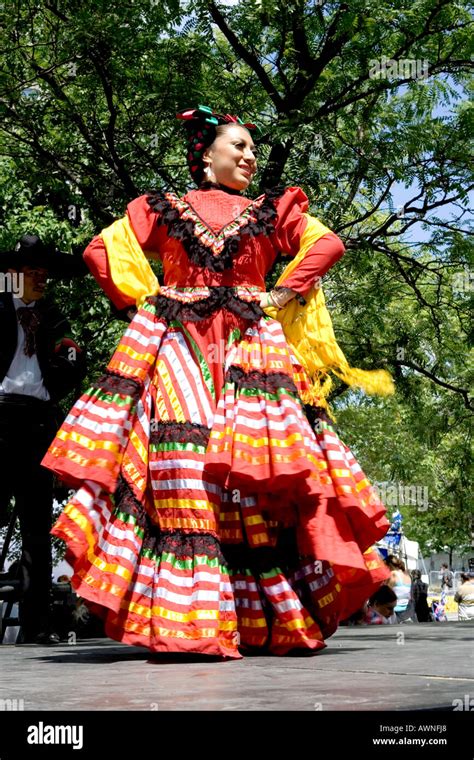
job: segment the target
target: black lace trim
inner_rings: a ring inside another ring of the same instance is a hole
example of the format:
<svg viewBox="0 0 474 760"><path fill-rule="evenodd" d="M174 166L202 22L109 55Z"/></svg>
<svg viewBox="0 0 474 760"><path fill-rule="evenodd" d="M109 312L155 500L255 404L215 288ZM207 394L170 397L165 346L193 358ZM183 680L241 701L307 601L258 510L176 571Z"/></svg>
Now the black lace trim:
<svg viewBox="0 0 474 760"><path fill-rule="evenodd" d="M93 388L112 393L117 393L131 397L135 399L139 396L141 389L141 384L136 380L125 378L117 374L107 372L96 381L92 385Z"/></svg>
<svg viewBox="0 0 474 760"><path fill-rule="evenodd" d="M158 421L152 418L151 423L150 442L156 444L166 442L171 442L190 443L198 445L207 446L210 434L210 428L198 423L169 421Z"/></svg>
<svg viewBox="0 0 474 760"><path fill-rule="evenodd" d="M174 320L196 322L206 319L219 309L224 308L245 319L256 321L265 315L257 301L245 301L237 296L234 288L223 286L212 287L209 297L190 303L184 303L176 299L160 294L149 297L148 301L156 306L159 317L169 321Z"/></svg>
<svg viewBox="0 0 474 760"><path fill-rule="evenodd" d="M225 558L221 550L218 540L214 537L210 535L174 533L162 534L162 536L156 546L157 553L167 552L171 552L179 559L188 559L198 555L204 555L210 559L217 559L221 564L225 564Z"/></svg>
<svg viewBox="0 0 474 760"><path fill-rule="evenodd" d="M114 495L115 506L118 511L128 514L134 517L139 527L144 529L147 533L159 531L157 527L153 525L146 514L144 507L138 499L134 495L129 485L124 478L120 475Z"/></svg>
<svg viewBox="0 0 474 760"><path fill-rule="evenodd" d="M277 214L274 201L282 195L286 189L283 185L265 191L265 199L260 206L253 209L255 219L251 219L238 231L226 239L222 252L216 257L194 234L194 222L190 220L182 220L179 212L165 196L162 191L151 192L147 197L147 201L150 207L158 216L158 224L167 226L169 236L180 241L185 249L191 262L215 272L220 272L232 268L234 255L238 252L241 236L245 234L254 237L261 234L269 235L273 232Z"/></svg>
<svg viewBox="0 0 474 760"><path fill-rule="evenodd" d="M246 372L239 367L232 365L226 373L225 379L226 381L235 383L238 388L244 388L259 389L265 392L273 393L282 388L297 394L297 389L294 381L285 374L280 372L272 372L266 373L256 370Z"/></svg>
<svg viewBox="0 0 474 760"><path fill-rule="evenodd" d="M142 546L143 551L149 551L158 556L164 552L173 552L178 559L191 558L197 554L204 555L211 559L217 558L221 564L225 564L225 559L221 551L219 543L215 537L208 534L199 534L175 532L166 532L160 531L159 527L152 522L141 503L134 495L126 480L121 475L114 495L115 507L117 511L133 516L138 526L144 530Z"/></svg>

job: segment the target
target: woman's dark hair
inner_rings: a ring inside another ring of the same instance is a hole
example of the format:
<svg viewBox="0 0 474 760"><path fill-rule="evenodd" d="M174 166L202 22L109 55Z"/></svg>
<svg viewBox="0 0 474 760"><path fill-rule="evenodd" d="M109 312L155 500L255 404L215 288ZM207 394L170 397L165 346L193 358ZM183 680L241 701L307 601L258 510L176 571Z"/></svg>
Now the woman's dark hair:
<svg viewBox="0 0 474 760"><path fill-rule="evenodd" d="M389 568L394 569L398 569L406 573L406 568L404 562L400 559L394 555L391 554L386 557L385 562Z"/></svg>
<svg viewBox="0 0 474 760"><path fill-rule="evenodd" d="M416 569L411 572L411 576L413 580L421 580L421 571L417 569Z"/></svg>
<svg viewBox="0 0 474 760"><path fill-rule="evenodd" d="M204 174L205 164L203 158L205 152L221 134L225 133L229 126L234 126L236 125L227 123L208 128L205 133L196 126L193 130L188 126L188 142L187 163L192 177L198 186L206 179Z"/></svg>
<svg viewBox="0 0 474 760"><path fill-rule="evenodd" d="M177 118L183 119L185 128L187 132L187 162L192 177L198 186L205 180L203 155L207 148L211 146L217 137L226 131L229 126L241 126L248 130L256 129L256 125L249 123L243 124L239 117L228 114L223 115L215 113L208 106L200 106L196 109L188 109L177 114Z"/></svg>
<svg viewBox="0 0 474 760"><path fill-rule="evenodd" d="M388 586L384 584L370 597L369 602L369 606L373 606L375 604L390 604L397 601L397 596L393 590Z"/></svg>

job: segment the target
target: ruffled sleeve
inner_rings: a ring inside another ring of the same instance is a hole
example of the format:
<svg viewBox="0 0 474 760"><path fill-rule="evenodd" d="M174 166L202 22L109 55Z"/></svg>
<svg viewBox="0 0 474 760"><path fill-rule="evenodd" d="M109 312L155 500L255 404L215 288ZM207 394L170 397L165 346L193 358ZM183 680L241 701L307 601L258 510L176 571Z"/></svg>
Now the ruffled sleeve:
<svg viewBox="0 0 474 760"><path fill-rule="evenodd" d="M128 204L126 215L112 224L93 239L84 252L84 259L94 277L116 308L121 311L137 304L148 295L157 293L159 286L146 258L157 258L162 244L160 237L160 229L157 224L157 214L151 210L147 200L147 196L143 195Z"/></svg>
<svg viewBox="0 0 474 760"><path fill-rule="evenodd" d="M298 253L300 246L300 239L306 225L306 221L303 215L308 210L309 202L305 193L299 187L289 187L285 191L274 203L277 213L277 218L275 224L275 230L272 236L272 242L278 250L285 254L293 257Z"/></svg>
<svg viewBox="0 0 474 760"><path fill-rule="evenodd" d="M289 288L301 295L306 296L313 286L341 257L346 249L338 236L314 217L310 216L307 212L309 205L307 196L300 188L290 187L285 192L275 203L277 218L272 239L273 245L284 255L295 257L304 245L307 249L302 259L280 285Z"/></svg>
<svg viewBox="0 0 474 760"><path fill-rule="evenodd" d="M165 230L157 224L158 218L157 212L153 210L147 200L148 195L142 195L129 203L127 207L127 216L138 243L147 256L151 258L157 258L163 243L163 234Z"/></svg>

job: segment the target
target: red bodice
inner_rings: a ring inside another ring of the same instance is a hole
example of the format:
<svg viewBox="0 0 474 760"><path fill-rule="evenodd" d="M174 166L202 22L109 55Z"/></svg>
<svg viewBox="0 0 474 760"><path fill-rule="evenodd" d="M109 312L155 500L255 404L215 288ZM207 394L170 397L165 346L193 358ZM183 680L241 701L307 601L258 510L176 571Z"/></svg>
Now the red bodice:
<svg viewBox="0 0 474 760"><path fill-rule="evenodd" d="M165 210L162 214L155 213L145 195L136 198L127 206L127 215L140 246L149 258L159 258L163 263L164 285L175 287L214 286L254 286L265 290L265 278L279 252L292 257L298 253L301 236L307 224L308 199L300 188L290 187L269 203L265 195L254 200L214 187L189 191L182 199L171 193L165 194L162 206ZM317 241L284 285L303 295L310 290L316 278L323 275L344 252L344 245L334 233L328 233ZM97 236L86 249L84 257L95 278L119 309L131 305L131 301L115 288L109 273L106 253L101 237ZM219 258L225 254L227 244L234 247L230 265L219 271ZM196 255L190 255L189 243L192 238L199 243Z"/></svg>

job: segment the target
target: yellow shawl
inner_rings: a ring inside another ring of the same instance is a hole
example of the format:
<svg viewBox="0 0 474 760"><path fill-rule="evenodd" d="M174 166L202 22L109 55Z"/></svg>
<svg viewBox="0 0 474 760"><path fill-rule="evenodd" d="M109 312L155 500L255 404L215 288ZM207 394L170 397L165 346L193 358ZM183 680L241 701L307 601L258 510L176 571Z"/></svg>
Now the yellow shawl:
<svg viewBox="0 0 474 760"><path fill-rule="evenodd" d="M158 281L146 257L146 253L142 249L137 240L127 216L125 216L106 228L102 230L101 234L107 253L111 276L114 284L120 292L134 299L139 308L148 295L157 295L160 289Z"/></svg>
<svg viewBox="0 0 474 760"><path fill-rule="evenodd" d="M348 385L363 388L368 394L388 395L394 392L394 385L390 374L384 370L363 370L351 367L336 340L330 315L326 307L322 288L314 286L306 298L306 305L301 305L295 298L282 309L271 307L265 309L265 313L281 322L287 341L292 347L297 359L307 372L311 380L311 391L303 396L303 402L327 407L326 398L333 386L330 371ZM278 279L276 285L284 285L285 281L303 259L306 253L319 238L331 231L319 221L308 214L303 214L307 219L307 224L300 241L300 250Z"/></svg>

